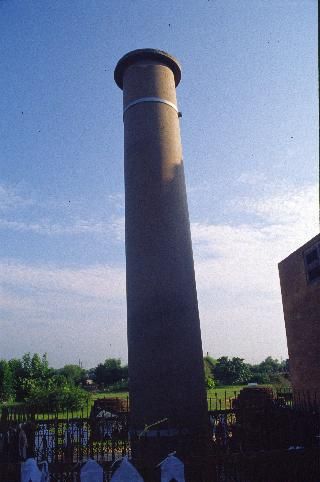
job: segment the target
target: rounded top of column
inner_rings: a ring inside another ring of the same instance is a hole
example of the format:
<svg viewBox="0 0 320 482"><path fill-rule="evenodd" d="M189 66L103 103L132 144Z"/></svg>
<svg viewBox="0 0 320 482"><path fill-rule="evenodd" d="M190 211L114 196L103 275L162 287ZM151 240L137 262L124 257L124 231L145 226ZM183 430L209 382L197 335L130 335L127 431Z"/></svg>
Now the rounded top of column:
<svg viewBox="0 0 320 482"><path fill-rule="evenodd" d="M169 67L172 71L174 76L175 82L175 86L177 86L181 79L181 67L177 59L165 52L157 49L145 48L147 49L138 49L130 52L124 55L118 62L115 69L114 74L114 79L117 85L123 90L123 77L126 69L133 64L142 60L148 60L157 61Z"/></svg>

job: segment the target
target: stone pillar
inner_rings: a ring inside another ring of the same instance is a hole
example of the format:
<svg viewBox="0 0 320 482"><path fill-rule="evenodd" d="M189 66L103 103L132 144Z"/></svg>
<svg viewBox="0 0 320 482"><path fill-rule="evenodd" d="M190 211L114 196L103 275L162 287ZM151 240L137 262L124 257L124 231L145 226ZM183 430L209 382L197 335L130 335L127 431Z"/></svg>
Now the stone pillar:
<svg viewBox="0 0 320 482"><path fill-rule="evenodd" d="M123 91L124 149L125 177L125 219L128 352L131 431L141 431L147 426L143 436L151 438L159 433L165 437L174 436L177 430L196 436L205 435L208 423L200 327L185 183L180 135L179 118L175 89L181 79L181 69L176 59L164 52L152 49L143 49L130 52L120 59L115 70L115 81Z"/></svg>

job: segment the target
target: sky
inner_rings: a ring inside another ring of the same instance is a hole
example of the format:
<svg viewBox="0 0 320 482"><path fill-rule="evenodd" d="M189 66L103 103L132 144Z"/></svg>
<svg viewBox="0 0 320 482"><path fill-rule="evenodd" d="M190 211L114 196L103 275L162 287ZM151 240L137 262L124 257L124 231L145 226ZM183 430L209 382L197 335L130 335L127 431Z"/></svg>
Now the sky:
<svg viewBox="0 0 320 482"><path fill-rule="evenodd" d="M216 358L223 355L240 357L251 363L259 362L269 355L279 359L288 357L277 263L319 232L318 169L317 0L73 0L72 0L0 0L0 91L0 240L0 358L20 357L27 352L47 353L50 365L58 367L80 361L87 369L112 356L127 361L125 270L122 93L113 80L114 66L126 52L139 48L159 48L177 57L182 65L182 79L177 91L179 109L182 113L181 130L202 334L203 351Z"/></svg>

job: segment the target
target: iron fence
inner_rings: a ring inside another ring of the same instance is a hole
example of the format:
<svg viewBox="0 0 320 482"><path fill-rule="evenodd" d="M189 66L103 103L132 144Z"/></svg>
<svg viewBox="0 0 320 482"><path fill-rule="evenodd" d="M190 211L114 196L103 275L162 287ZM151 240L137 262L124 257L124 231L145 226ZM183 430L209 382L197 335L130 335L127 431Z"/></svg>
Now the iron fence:
<svg viewBox="0 0 320 482"><path fill-rule="evenodd" d="M0 405L0 420L3 420L22 423L30 420L54 420L59 418L63 419L88 418L95 416L102 410L119 413L121 412L127 413L129 410L129 396L123 399L117 398L110 399L108 398L104 398L93 400L89 399L78 409L74 409L64 408L52 403L46 406L42 405L41 406L33 404L24 404Z"/></svg>
<svg viewBox="0 0 320 482"><path fill-rule="evenodd" d="M0 459L9 463L29 457L33 457L38 461L46 460L50 463L64 462L69 463L76 463L92 458L98 461L113 461L120 457L130 454L130 446L128 438L128 419L127 414L119 414L111 418L104 418L94 419L86 418L30 420L22 424L11 421L0 430Z"/></svg>
<svg viewBox="0 0 320 482"><path fill-rule="evenodd" d="M21 404L8 406L4 404L0 406L0 420L16 421L21 423L31 419L38 420L53 420L57 418L71 419L78 418L88 418L95 414L94 412L102 409L114 412L130 412L130 406L129 397L118 399L101 398L94 401L88 400L79 410L62 409L53 404L39 407L35 405ZM291 408L305 412L313 412L320 413L320 392L317 390L306 390L294 391L290 388L274 388L270 387L274 404L282 408L286 407ZM230 389L223 392L220 390L207 397L208 411L221 411L232 410L241 390L235 390L230 393ZM112 407L116 400L118 402L115 409Z"/></svg>
<svg viewBox="0 0 320 482"><path fill-rule="evenodd" d="M236 403L238 392L222 398L214 397L208 401L210 426L210 444L207 458L186 460L187 482L291 482L300 481L307 482L320 481L319 457L320 435L320 421L319 400L316 393L294 393L283 389L273 393L271 402L262 410L244 410ZM50 468L50 482L78 482L81 465L91 457L104 467L104 482L110 482L112 463L125 456L130 457L134 434L129 435L128 429L130 413L122 409L114 413L99 409L94 411L89 404L80 411L71 411L59 412L52 409L40 412L36 407L12 407L2 410L0 421L0 482L19 482L19 462L30 456L35 457L37 461L48 460ZM201 446L202 441L187 439L185 434L178 434L171 447L179 452L179 446L190 447L189 453L195 453L191 447ZM141 465L140 470L146 482L156 482L159 478L159 470ZM146 433L142 441L147 445L151 443ZM303 478L303 474L308 474L308 478Z"/></svg>
<svg viewBox="0 0 320 482"><path fill-rule="evenodd" d="M320 414L320 394L319 390L293 390L290 388L280 388L275 390L274 391L274 397L275 401L277 401L279 406L284 406L297 409L306 412L315 412Z"/></svg>

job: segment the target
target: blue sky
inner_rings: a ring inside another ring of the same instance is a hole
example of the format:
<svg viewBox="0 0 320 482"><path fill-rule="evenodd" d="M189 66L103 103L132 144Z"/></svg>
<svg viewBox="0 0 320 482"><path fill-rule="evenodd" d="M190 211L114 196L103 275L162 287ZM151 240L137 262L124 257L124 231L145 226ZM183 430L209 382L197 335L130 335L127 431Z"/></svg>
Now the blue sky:
<svg viewBox="0 0 320 482"><path fill-rule="evenodd" d="M163 49L176 56L182 64L182 80L177 90L179 108L182 112L181 128L204 352L216 357L223 355L240 356L251 362L259 361L269 355L285 359L287 351L277 267L279 261L318 232L317 2L312 0L177 0L173 1L131 0L1 0L0 5L1 53L0 150L1 318L0 358L11 358L27 352L47 352L51 364L59 366L81 360L88 368L108 357L126 358L126 330L122 95L113 79L113 70L120 57L130 50L147 47Z"/></svg>

